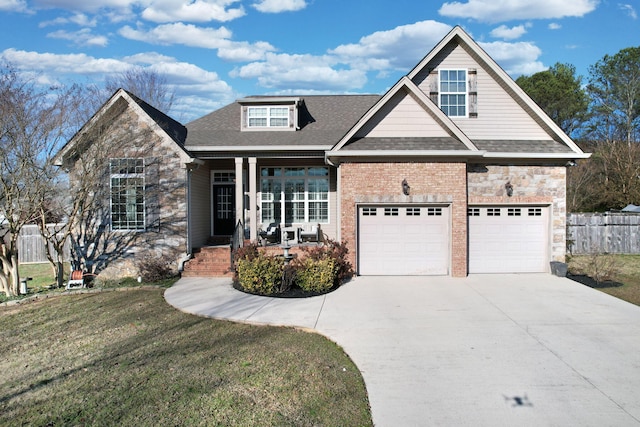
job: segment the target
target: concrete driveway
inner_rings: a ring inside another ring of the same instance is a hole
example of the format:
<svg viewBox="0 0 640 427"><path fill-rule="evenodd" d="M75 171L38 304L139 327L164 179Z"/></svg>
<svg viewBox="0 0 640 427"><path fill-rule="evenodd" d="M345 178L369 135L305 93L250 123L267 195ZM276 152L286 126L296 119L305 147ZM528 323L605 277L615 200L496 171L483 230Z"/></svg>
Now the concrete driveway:
<svg viewBox="0 0 640 427"><path fill-rule="evenodd" d="M444 277L358 277L331 294L307 299L277 299L245 295L233 289L227 279L182 279L164 293L167 302L184 311L200 315L254 323L296 326L313 329L341 345L360 369L365 380L375 426L619 426L640 425L640 308L566 279L544 274L526 275L476 275L459 279Z"/></svg>

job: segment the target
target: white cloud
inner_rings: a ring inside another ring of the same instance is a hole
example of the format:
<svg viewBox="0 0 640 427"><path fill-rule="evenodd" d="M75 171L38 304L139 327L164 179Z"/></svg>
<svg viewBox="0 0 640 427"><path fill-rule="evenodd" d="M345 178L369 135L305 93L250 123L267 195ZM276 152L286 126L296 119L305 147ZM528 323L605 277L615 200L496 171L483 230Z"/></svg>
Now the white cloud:
<svg viewBox="0 0 640 427"><path fill-rule="evenodd" d="M58 17L52 20L44 21L39 24L39 27L42 28L49 26L57 25L74 24L83 27L95 27L97 24L97 17L89 18L85 13L78 13L68 17Z"/></svg>
<svg viewBox="0 0 640 427"><path fill-rule="evenodd" d="M638 17L635 8L630 4L618 4L619 8L626 12L628 16L635 20Z"/></svg>
<svg viewBox="0 0 640 427"><path fill-rule="evenodd" d="M230 102L234 99L234 93L230 86L214 72L203 69L193 64L177 61L173 58L152 52L138 54L121 59L105 58L97 58L84 54L63 54L43 53L11 49L0 52L0 57L4 58L18 69L26 72L40 83L50 85L63 81L78 80L79 76L89 77L94 81L108 76L121 73L131 68L132 64L142 64L155 61L146 68L165 76L176 91L176 99L180 100L178 107L172 108L172 115L181 120L192 119ZM195 107L198 105L208 106L202 111ZM211 102L215 99L219 105Z"/></svg>
<svg viewBox="0 0 640 427"><path fill-rule="evenodd" d="M548 26L549 29L552 30L558 30L562 28L562 26L560 24L556 23L550 23Z"/></svg>
<svg viewBox="0 0 640 427"><path fill-rule="evenodd" d="M0 11L17 12L28 12L28 9L26 0L0 0Z"/></svg>
<svg viewBox="0 0 640 427"><path fill-rule="evenodd" d="M194 47L209 48L214 49L219 47L232 35L231 31L224 27L217 28L219 29L198 27L191 24L174 23L160 25L150 30L139 29L135 29L129 26L125 26L119 30L119 34L126 38L153 44L168 45L184 45Z"/></svg>
<svg viewBox="0 0 640 427"><path fill-rule="evenodd" d="M307 5L305 0L261 0L257 3L253 4L253 7L259 11L265 13L278 13L290 11L297 11L305 8Z"/></svg>
<svg viewBox="0 0 640 427"><path fill-rule="evenodd" d="M542 52L538 47L529 42L523 42L511 43L498 41L487 43L479 43L482 48L509 74L514 78L523 74L528 75L547 69L538 59Z"/></svg>
<svg viewBox="0 0 640 427"><path fill-rule="evenodd" d="M302 90L309 88L313 88L317 90L345 90L361 87L367 82L366 71L360 70L339 68L335 58L328 56L278 54L269 53L264 62L254 62L236 69L231 73L232 77L238 77L248 79L257 79L260 85L267 88Z"/></svg>
<svg viewBox="0 0 640 427"><path fill-rule="evenodd" d="M567 17L580 17L592 11L597 7L599 0L472 0L468 0L467 4L456 1L443 4L439 10L439 14L452 18L466 18L491 23L507 21L517 19L521 20L536 19L553 19Z"/></svg>
<svg viewBox="0 0 640 427"><path fill-rule="evenodd" d="M491 36L495 38L499 38L507 40L511 40L519 38L527 32L525 25L521 25L515 26L510 28L505 25L501 25L490 32Z"/></svg>
<svg viewBox="0 0 640 427"><path fill-rule="evenodd" d="M218 49L218 57L230 61L253 61L263 59L266 53L276 50L270 43L262 42L250 43L230 40L232 32L224 27L216 28L198 27L192 24L174 23L160 25L150 30L135 29L127 25L119 30L119 34L126 38L153 44L168 45L180 45L210 49Z"/></svg>
<svg viewBox="0 0 640 427"><path fill-rule="evenodd" d="M391 30L376 32L361 38L358 43L341 45L329 52L351 62L359 62L361 68L379 70L391 68L401 69L413 66L423 57L441 40L443 36L451 30L451 26L430 20L399 26Z"/></svg>
<svg viewBox="0 0 640 427"><path fill-rule="evenodd" d="M219 21L224 22L236 19L245 15L244 9L241 5L236 8L228 8L239 1L238 0L165 0L151 2L150 6L143 10L142 15L143 18L154 22L173 22L177 21L200 22Z"/></svg>
<svg viewBox="0 0 640 427"><path fill-rule="evenodd" d="M93 34L90 29L86 28L81 30L73 32L70 32L62 30L55 31L47 34L47 37L52 38L68 40L74 42L74 44L84 46L95 46L104 47L108 45L108 39L106 36Z"/></svg>

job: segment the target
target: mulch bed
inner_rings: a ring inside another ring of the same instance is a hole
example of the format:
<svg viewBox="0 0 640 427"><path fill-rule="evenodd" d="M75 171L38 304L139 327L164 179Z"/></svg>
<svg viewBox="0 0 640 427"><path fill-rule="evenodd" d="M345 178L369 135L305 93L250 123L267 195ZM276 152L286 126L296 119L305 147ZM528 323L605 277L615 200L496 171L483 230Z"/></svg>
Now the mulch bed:
<svg viewBox="0 0 640 427"><path fill-rule="evenodd" d="M599 282L587 275L575 274L568 273L566 277L572 280L595 289L619 287L623 285L622 283L613 281L605 281Z"/></svg>

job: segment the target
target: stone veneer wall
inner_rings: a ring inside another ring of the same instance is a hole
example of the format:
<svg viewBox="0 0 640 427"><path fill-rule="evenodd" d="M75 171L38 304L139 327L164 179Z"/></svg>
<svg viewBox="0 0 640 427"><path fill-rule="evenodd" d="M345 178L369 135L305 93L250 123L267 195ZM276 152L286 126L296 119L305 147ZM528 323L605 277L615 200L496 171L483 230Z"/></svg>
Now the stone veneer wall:
<svg viewBox="0 0 640 427"><path fill-rule="evenodd" d="M552 260L564 262L566 251L566 166L532 166L510 165L496 165L480 166L470 165L468 169L468 205L481 204L537 204L550 206L552 239L551 246L551 256ZM509 181L513 187L513 197L507 197L504 185Z"/></svg>
<svg viewBox="0 0 640 427"><path fill-rule="evenodd" d="M108 158L127 157L145 159L145 180L146 230L142 232L136 231L112 231L107 224L102 238L110 242L103 251L111 261L100 273L100 277L107 279L138 275L136 260L145 258L166 257L177 271L179 259L186 253L187 233L186 170L182 165L178 149L173 141L160 137L149 128L147 124L139 120L131 108L126 108L105 132L109 135L104 147L94 147L96 152L92 152L90 148L84 155L88 156L93 155L103 159L102 166L108 170ZM93 209L108 212L110 208L109 193L109 175L107 171L95 171L104 174L104 206L93 206ZM98 246L102 247L102 242L97 242Z"/></svg>
<svg viewBox="0 0 640 427"><path fill-rule="evenodd" d="M367 203L380 204L393 203L410 204L446 204L451 206L451 275L455 277L463 277L467 275L467 208L466 163L441 163L342 163L338 172L340 176L341 220L341 240L348 243L350 261L357 269L357 205ZM410 196L405 196L402 192L402 182L405 177L411 187Z"/></svg>

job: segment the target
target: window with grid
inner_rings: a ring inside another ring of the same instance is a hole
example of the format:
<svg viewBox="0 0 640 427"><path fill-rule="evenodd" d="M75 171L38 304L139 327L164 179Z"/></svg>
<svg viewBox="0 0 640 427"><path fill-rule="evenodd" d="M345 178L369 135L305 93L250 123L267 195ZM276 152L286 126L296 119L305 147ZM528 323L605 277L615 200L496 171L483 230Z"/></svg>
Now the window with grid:
<svg viewBox="0 0 640 427"><path fill-rule="evenodd" d="M468 208L468 216L480 216L480 208Z"/></svg>
<svg viewBox="0 0 640 427"><path fill-rule="evenodd" d="M312 222L317 223L329 223L329 171L327 167L290 167L286 168L270 167L261 169L261 219L263 223L279 222L294 223Z"/></svg>
<svg viewBox="0 0 640 427"><path fill-rule="evenodd" d="M439 95L440 107L444 113L451 117L467 117L467 70L444 69L439 71Z"/></svg>
<svg viewBox="0 0 640 427"><path fill-rule="evenodd" d="M262 106L260 107L248 107L247 114L247 124L249 128L263 127L282 128L289 128L289 107L275 106L271 107L267 106Z"/></svg>
<svg viewBox="0 0 640 427"><path fill-rule="evenodd" d="M123 158L119 159L110 159L111 226L113 230L144 230L145 226L144 163L143 159L129 158Z"/></svg>

